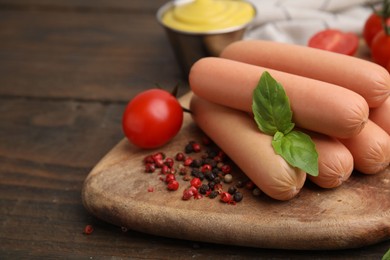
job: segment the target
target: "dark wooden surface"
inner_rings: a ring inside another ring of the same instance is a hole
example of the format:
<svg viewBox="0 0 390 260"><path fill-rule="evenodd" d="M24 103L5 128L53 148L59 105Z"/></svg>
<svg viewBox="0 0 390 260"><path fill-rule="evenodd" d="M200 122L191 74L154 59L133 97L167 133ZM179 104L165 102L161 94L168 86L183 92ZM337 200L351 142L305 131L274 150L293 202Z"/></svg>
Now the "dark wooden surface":
<svg viewBox="0 0 390 260"><path fill-rule="evenodd" d="M272 258L309 259L358 259L379 259L390 246L390 241L363 248L340 251L289 251L236 247L180 240L149 235L130 230L123 232L120 228L101 221L90 215L84 208L81 201L81 188L84 180L94 165L116 144L123 138L121 130L121 114L128 100L141 90L153 87L158 83L169 88L179 82L182 86L181 94L185 93L188 89L162 29L155 20L156 10L166 1L160 0L118 0L114 1L102 0L0 0L0 259L79 258L83 259L124 258L168 259L177 258L246 259ZM82 231L86 224L92 224L96 230L90 235L84 235Z"/></svg>

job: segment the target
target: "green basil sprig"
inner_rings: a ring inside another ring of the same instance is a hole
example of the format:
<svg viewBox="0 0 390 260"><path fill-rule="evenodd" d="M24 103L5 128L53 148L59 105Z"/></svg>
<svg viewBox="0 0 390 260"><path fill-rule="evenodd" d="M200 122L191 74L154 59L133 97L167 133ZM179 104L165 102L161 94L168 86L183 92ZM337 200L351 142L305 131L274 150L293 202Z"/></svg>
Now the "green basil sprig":
<svg viewBox="0 0 390 260"><path fill-rule="evenodd" d="M302 132L294 130L295 125L292 121L292 112L289 100L281 84L276 81L266 70L262 75L258 84L253 93L252 111L256 122L260 130L266 134L273 136L272 145L276 153L283 157L290 165L300 168L308 174L318 177L318 155L314 143L308 135Z"/></svg>

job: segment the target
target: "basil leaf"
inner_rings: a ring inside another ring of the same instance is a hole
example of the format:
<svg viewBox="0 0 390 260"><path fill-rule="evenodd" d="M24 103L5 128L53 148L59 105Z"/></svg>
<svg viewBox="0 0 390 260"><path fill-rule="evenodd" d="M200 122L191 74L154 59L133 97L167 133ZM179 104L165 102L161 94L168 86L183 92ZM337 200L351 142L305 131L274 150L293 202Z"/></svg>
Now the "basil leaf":
<svg viewBox="0 0 390 260"><path fill-rule="evenodd" d="M279 132L275 133L272 143L272 145L276 153L280 155L291 165L299 168L306 172L306 173L314 176L318 176L318 154L315 148L315 145L308 134L297 131L294 130L285 135Z"/></svg>
<svg viewBox="0 0 390 260"><path fill-rule="evenodd" d="M382 260L390 260L390 249L389 249L382 258Z"/></svg>
<svg viewBox="0 0 390 260"><path fill-rule="evenodd" d="M292 123L292 112L290 108L289 100L283 88L266 70L262 75L257 86L253 92L252 111L253 111L255 120L260 130L266 134L273 135L278 131L286 134L294 128L294 123Z"/></svg>

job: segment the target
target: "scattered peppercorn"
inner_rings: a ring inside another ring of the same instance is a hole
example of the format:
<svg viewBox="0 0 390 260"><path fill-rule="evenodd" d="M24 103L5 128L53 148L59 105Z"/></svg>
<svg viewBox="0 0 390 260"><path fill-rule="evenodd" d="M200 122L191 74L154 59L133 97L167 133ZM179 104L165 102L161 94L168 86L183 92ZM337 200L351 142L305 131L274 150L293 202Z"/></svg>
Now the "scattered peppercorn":
<svg viewBox="0 0 390 260"><path fill-rule="evenodd" d="M199 189L199 192L204 195L210 190L209 185L205 184L202 184Z"/></svg>
<svg viewBox="0 0 390 260"><path fill-rule="evenodd" d="M260 196L262 192L261 191L260 189L256 187L256 188L253 189L252 194L255 196Z"/></svg>
<svg viewBox="0 0 390 260"><path fill-rule="evenodd" d="M237 184L229 187L228 191L224 191L222 182L229 183L233 182L232 168L229 163L227 155L217 147L210 144L208 140L203 140L204 152L193 157L185 154L196 153L200 153L203 149L200 143L193 141L189 141L184 148L184 152L179 152L173 157L167 157L165 153L159 152L145 156L143 160L145 172L152 173L159 169L159 179L165 182L169 191L175 191L179 189L179 183L176 179L176 173L181 175L183 181L190 181L190 186L183 191L182 200L188 200L191 198L200 199L204 196L208 197L212 199L220 195L221 201L230 204L235 204L243 199L243 194L237 190L244 187L251 190L254 195L262 192L249 179L237 181ZM147 192L153 192L155 188L149 187ZM180 162L176 167L175 161Z"/></svg>
<svg viewBox="0 0 390 260"><path fill-rule="evenodd" d="M218 192L214 190L213 192L212 190L208 197L212 199L217 197L218 196Z"/></svg>
<svg viewBox="0 0 390 260"><path fill-rule="evenodd" d="M227 183L231 183L233 180L233 176L230 174L226 174L224 177L224 182Z"/></svg>
<svg viewBox="0 0 390 260"><path fill-rule="evenodd" d="M233 186L230 186L228 189L228 193L232 195L236 193L237 192L237 188Z"/></svg>
<svg viewBox="0 0 390 260"><path fill-rule="evenodd" d="M83 233L87 235L89 235L93 233L94 229L92 225L89 224L85 226L83 230Z"/></svg>
<svg viewBox="0 0 390 260"><path fill-rule="evenodd" d="M178 161L184 161L185 157L185 155L181 152L180 152L176 154L175 159Z"/></svg>
<svg viewBox="0 0 390 260"><path fill-rule="evenodd" d="M243 194L241 192L237 191L233 194L233 198L235 202L239 202L242 201L243 197Z"/></svg>
<svg viewBox="0 0 390 260"><path fill-rule="evenodd" d="M196 188L198 188L202 186L202 182L198 177L197 179L196 177L192 179L190 183L191 185L192 186Z"/></svg>
<svg viewBox="0 0 390 260"><path fill-rule="evenodd" d="M175 180L171 180L167 185L168 190L173 191L174 191L178 190L179 186L179 182Z"/></svg>

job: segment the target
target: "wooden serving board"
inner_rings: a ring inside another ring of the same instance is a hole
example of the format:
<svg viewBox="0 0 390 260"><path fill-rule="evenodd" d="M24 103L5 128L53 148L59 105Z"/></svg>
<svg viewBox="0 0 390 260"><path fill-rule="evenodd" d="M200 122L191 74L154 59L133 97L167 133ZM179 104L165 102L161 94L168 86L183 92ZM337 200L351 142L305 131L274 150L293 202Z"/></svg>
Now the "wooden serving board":
<svg viewBox="0 0 390 260"><path fill-rule="evenodd" d="M179 191L168 191L157 173L145 173L142 161L144 157L157 151L163 151L169 156L173 156L191 140L201 140L202 134L187 113L181 132L175 139L163 148L154 151L137 149L124 139L115 146L92 170L85 181L82 193L83 202L87 210L97 217L118 226L122 226L130 229L157 235L189 240L254 247L269 248L315 250L324 249L339 249L359 247L390 239L390 168L381 173L369 176L354 172L348 181L336 189L322 189L308 182L297 197L287 202L276 201L264 195L253 196L250 190L241 189L245 199L235 205L223 203L217 198L213 199L205 197L201 199L182 200L182 191L190 184L179 178L180 186ZM235 180L240 179L244 174L235 168L233 175ZM190 93L180 100L188 108ZM229 185L224 184L226 191ZM153 188L153 193L148 189Z"/></svg>

